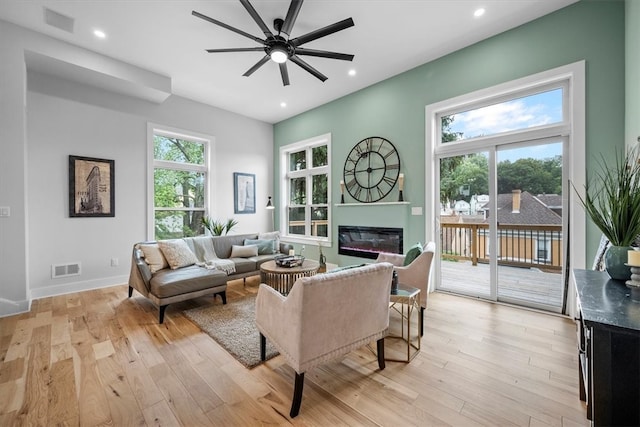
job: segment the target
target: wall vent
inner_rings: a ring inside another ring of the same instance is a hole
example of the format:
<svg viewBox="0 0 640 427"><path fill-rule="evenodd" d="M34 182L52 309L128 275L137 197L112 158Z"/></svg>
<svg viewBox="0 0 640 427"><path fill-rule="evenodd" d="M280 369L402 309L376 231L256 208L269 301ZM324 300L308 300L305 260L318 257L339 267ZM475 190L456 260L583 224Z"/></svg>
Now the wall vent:
<svg viewBox="0 0 640 427"><path fill-rule="evenodd" d="M51 266L51 277L56 278L72 276L80 275L81 271L81 267L80 263L71 263L67 264L55 264Z"/></svg>
<svg viewBox="0 0 640 427"><path fill-rule="evenodd" d="M45 7L44 8L44 19L45 23L49 25L70 33L74 33L74 18L72 18L54 11Z"/></svg>

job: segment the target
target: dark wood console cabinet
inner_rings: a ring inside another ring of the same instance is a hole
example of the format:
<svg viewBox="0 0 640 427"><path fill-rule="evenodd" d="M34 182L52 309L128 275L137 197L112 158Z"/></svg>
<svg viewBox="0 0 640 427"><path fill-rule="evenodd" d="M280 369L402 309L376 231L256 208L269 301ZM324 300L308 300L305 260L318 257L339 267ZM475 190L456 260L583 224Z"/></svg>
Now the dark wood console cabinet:
<svg viewBox="0 0 640 427"><path fill-rule="evenodd" d="M580 398L587 402L587 416L595 426L640 426L640 304L630 300L630 292L623 282L610 279L606 272L600 272L576 269L572 271L578 298L578 322Z"/></svg>

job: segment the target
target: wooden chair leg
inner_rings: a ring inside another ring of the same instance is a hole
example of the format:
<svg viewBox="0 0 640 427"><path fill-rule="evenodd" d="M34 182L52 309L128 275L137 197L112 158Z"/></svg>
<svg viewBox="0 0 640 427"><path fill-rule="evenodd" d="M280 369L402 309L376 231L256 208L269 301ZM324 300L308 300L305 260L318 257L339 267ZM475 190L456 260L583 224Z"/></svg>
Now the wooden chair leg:
<svg viewBox="0 0 640 427"><path fill-rule="evenodd" d="M128 297L131 298L133 293L133 287L129 286L128 293Z"/></svg>
<svg viewBox="0 0 640 427"><path fill-rule="evenodd" d="M377 340L377 349L378 361L379 369L381 370L385 369L386 365L385 363L384 348L384 338L380 338L382 339Z"/></svg>
<svg viewBox="0 0 640 427"><path fill-rule="evenodd" d="M295 382L294 387L294 392L290 414L290 418L295 418L299 413L301 402L303 390L304 382L304 373L300 374L296 372Z"/></svg>
<svg viewBox="0 0 640 427"><path fill-rule="evenodd" d="M168 304L159 307L159 323L162 324L164 320L164 316L166 308L167 308Z"/></svg>
<svg viewBox="0 0 640 427"><path fill-rule="evenodd" d="M261 361L265 361L266 357L266 338L261 332L260 335L260 357Z"/></svg>
<svg viewBox="0 0 640 427"><path fill-rule="evenodd" d="M420 336L422 337L424 334L424 314L425 308L423 307L421 307L420 312Z"/></svg>

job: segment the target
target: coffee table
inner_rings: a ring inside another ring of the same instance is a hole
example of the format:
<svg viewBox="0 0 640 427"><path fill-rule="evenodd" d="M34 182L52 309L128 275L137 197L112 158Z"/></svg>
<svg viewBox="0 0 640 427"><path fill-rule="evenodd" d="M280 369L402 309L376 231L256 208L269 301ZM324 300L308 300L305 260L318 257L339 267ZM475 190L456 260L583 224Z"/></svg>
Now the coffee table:
<svg viewBox="0 0 640 427"><path fill-rule="evenodd" d="M291 288L297 279L301 277L309 277L313 276L317 273L319 266L319 262L305 259L301 266L288 268L279 266L273 261L264 262L260 267L261 282L270 286L285 296L290 292Z"/></svg>

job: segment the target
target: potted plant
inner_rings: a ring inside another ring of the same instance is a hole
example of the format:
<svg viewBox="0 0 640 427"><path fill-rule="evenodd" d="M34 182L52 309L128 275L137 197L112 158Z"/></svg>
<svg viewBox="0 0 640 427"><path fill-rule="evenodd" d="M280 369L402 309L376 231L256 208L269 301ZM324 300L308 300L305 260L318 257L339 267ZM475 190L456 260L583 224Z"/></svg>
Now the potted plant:
<svg viewBox="0 0 640 427"><path fill-rule="evenodd" d="M628 252L631 248L631 244L640 233L640 159L638 155L638 149L628 150L625 156L616 153L615 163L606 163L603 156L601 160L600 169L587 183L584 187L585 193L584 197L577 192L581 203L591 219L609 241L610 245L605 252L605 267L611 278L619 280L628 280L631 275L630 267L626 266Z"/></svg>
<svg viewBox="0 0 640 427"><path fill-rule="evenodd" d="M212 236L221 236L224 232L225 236L238 222L233 218L227 219L226 223L210 217L203 217L202 222L205 228L210 232Z"/></svg>

